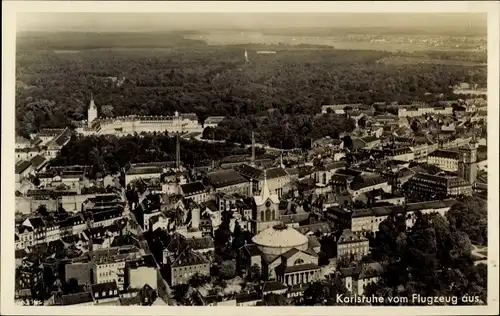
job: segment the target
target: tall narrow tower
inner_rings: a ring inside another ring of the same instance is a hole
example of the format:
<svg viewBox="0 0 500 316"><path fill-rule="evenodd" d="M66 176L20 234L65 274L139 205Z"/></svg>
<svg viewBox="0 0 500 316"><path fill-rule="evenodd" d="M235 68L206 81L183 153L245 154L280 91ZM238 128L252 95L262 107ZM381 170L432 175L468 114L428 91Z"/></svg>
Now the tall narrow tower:
<svg viewBox="0 0 500 316"><path fill-rule="evenodd" d="M249 62L248 53L246 49L244 54L245 62Z"/></svg>
<svg viewBox="0 0 500 316"><path fill-rule="evenodd" d="M88 110L88 120L87 122L89 127L90 127L94 120L97 119L98 114L97 112L97 108L94 101L93 94L91 94L91 98Z"/></svg>
<svg viewBox="0 0 500 316"><path fill-rule="evenodd" d="M254 133L252 130L252 143L251 147L252 151L251 164L253 166L255 166L255 142Z"/></svg>
<svg viewBox="0 0 500 316"><path fill-rule="evenodd" d="M468 183L472 184L476 181L477 175L477 156L478 144L474 137L469 144L460 147L459 150L458 175L467 181Z"/></svg>
<svg viewBox="0 0 500 316"><path fill-rule="evenodd" d="M176 169L179 170L180 168L180 136L177 132L176 139Z"/></svg>

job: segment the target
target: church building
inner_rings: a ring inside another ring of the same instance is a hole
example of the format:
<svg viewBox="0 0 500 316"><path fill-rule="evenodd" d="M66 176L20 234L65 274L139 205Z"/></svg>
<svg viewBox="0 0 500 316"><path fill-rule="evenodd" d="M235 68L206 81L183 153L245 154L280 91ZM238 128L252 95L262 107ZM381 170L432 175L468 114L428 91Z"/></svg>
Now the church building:
<svg viewBox="0 0 500 316"><path fill-rule="evenodd" d="M281 223L279 219L280 215L279 210L279 205L280 201L278 195L272 192L269 187L267 181L267 173L264 169L264 176L263 185L261 191L259 195L253 197L252 204L253 219L252 226L252 230L254 234L257 234L264 230L277 224Z"/></svg>
<svg viewBox="0 0 500 316"><path fill-rule="evenodd" d="M313 237L307 237L294 228L279 223L262 231L252 239L253 243L245 245L239 250L238 262L239 268L245 271L251 271L252 266L258 266L261 272L261 278L264 280L274 280L289 286L317 281L320 277L320 268L318 264L319 257L317 253L320 249L316 247L314 242Z"/></svg>

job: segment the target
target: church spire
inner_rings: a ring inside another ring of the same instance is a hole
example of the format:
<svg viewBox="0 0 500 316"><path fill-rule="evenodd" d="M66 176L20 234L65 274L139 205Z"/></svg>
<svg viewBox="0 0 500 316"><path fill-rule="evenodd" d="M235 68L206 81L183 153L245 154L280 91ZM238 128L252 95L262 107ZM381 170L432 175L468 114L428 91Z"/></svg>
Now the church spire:
<svg viewBox="0 0 500 316"><path fill-rule="evenodd" d="M96 106L94 100L93 93L91 92L89 108L87 110L87 123L90 128L91 126L93 121L97 119L98 117L97 107Z"/></svg>
<svg viewBox="0 0 500 316"><path fill-rule="evenodd" d="M94 98L92 90L91 92L90 99L89 108L94 108L95 106Z"/></svg>
<svg viewBox="0 0 500 316"><path fill-rule="evenodd" d="M270 197L271 193L271 192L268 186L267 179L267 172L264 168L263 173L264 177L263 184L261 192L261 197L263 202L264 201L266 200Z"/></svg>

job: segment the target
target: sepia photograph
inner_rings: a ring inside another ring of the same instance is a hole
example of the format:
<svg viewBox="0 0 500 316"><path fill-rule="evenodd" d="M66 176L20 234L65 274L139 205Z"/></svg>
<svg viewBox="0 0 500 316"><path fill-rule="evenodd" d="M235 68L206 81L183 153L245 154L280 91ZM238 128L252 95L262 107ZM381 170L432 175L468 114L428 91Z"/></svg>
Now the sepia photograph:
<svg viewBox="0 0 500 316"><path fill-rule="evenodd" d="M221 313L224 307L237 314L241 307L309 307L305 310L289 309L287 314L315 314L316 308L326 314L352 306L350 313L372 314L382 307L401 307L401 316L410 310L417 314L434 313L428 307L445 308L438 314L498 313L498 3L461 4L440 2L421 3L422 11L401 8L407 3L393 2L400 12L373 3L373 11L354 2L337 6L319 2L303 3L277 2L251 6L251 2L205 3L197 10L188 10L189 2L167 4L130 2L33 2L29 5L20 3L9 6L9 42L4 37L2 95L2 302L10 314L108 313L99 307L141 308L136 313L177 313L172 307L213 307L205 313Z"/></svg>

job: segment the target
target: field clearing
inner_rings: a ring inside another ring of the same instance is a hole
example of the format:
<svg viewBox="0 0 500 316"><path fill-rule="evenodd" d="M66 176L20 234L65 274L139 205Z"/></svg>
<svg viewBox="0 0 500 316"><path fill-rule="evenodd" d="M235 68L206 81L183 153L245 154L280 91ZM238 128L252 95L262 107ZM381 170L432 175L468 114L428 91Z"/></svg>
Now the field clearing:
<svg viewBox="0 0 500 316"><path fill-rule="evenodd" d="M485 67L488 65L484 63L473 62L475 61L455 60L437 59L422 57L404 57L393 56L389 57L386 57L379 60L376 62L391 65L416 64L433 64L458 66L481 67Z"/></svg>
<svg viewBox="0 0 500 316"><path fill-rule="evenodd" d="M218 33L214 32L201 35L187 35L183 38L195 41L204 41L208 46L231 45L252 45L287 46L314 45L334 48L344 50L370 50L394 52L400 51L411 52L428 51L430 50L448 52L461 51L473 51L478 46L474 44L460 44L460 45L444 42L440 43L412 42L397 36L388 36L386 40L376 40L372 38L366 38L350 39L337 36L298 36L276 35L266 35L258 33L241 34L230 32Z"/></svg>

